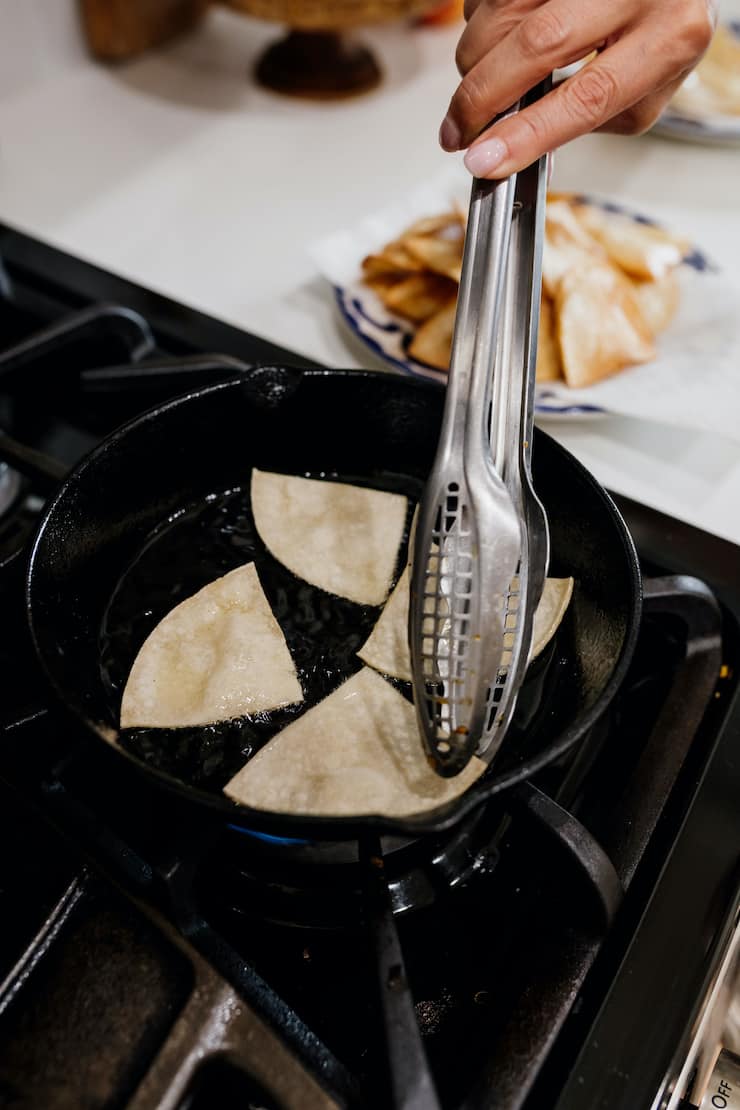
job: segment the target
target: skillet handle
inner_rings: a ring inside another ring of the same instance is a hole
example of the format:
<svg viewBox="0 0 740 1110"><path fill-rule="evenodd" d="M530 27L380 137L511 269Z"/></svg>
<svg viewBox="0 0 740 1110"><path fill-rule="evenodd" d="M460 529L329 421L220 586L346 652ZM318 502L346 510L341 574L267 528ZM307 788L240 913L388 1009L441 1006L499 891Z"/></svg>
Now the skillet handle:
<svg viewBox="0 0 740 1110"><path fill-rule="evenodd" d="M110 303L99 303L70 314L32 334L13 346L0 351L0 377L13 373L46 354L54 354L58 357L61 350L66 346L97 335L102 332L115 335L124 344L131 360L138 360L152 353L157 348L154 336L146 320L137 312L127 307ZM0 278L0 292L3 282Z"/></svg>
<svg viewBox="0 0 740 1110"><path fill-rule="evenodd" d="M662 612L674 614L683 620L687 627L688 637L687 654L692 654L701 647L706 647L708 637L719 655L721 624L721 614L718 602L709 587L699 579L689 576L678 575L662 577L648 578L643 579L643 607L646 614Z"/></svg>
<svg viewBox="0 0 740 1110"><path fill-rule="evenodd" d="M611 924L623 897L624 890L612 861L598 842L576 818L527 779L512 790L512 800L526 811L553 844L563 851L594 896L598 906L601 924L605 928Z"/></svg>
<svg viewBox="0 0 740 1110"><path fill-rule="evenodd" d="M91 394L164 392L171 397L175 392L199 388L235 378L241 378L250 396L257 404L272 407L295 390L301 382L304 371L296 366L251 365L233 356L217 354L160 358L84 370L79 374L82 392Z"/></svg>
<svg viewBox="0 0 740 1110"><path fill-rule="evenodd" d="M150 359L134 362L83 370L79 375L81 388L85 393L121 393L178 388L185 390L211 384L219 380L250 373L253 368L239 359L227 355L207 354L201 355Z"/></svg>

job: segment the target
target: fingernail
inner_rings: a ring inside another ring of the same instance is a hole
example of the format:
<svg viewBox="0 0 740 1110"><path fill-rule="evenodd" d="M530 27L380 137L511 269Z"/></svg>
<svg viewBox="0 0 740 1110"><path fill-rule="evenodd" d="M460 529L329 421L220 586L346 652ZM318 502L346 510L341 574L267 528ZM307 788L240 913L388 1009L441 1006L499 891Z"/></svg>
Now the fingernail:
<svg viewBox="0 0 740 1110"><path fill-rule="evenodd" d="M440 128L439 137L439 142L442 148L449 152L460 150L462 136L460 130L457 125L451 117L447 114Z"/></svg>
<svg viewBox="0 0 740 1110"><path fill-rule="evenodd" d="M464 157L464 163L469 172L476 177L482 178L486 177L500 165L508 155L508 148L504 142L495 137L471 146Z"/></svg>

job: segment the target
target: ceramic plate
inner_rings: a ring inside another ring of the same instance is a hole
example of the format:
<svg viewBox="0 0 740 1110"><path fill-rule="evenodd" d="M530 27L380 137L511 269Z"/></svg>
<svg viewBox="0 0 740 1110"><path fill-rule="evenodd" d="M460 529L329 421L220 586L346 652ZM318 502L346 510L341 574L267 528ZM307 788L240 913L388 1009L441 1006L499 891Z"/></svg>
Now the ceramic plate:
<svg viewBox="0 0 740 1110"><path fill-rule="evenodd" d="M333 282L334 293L339 311L346 325L361 344L386 364L403 373L439 382L446 381L446 374L414 360L407 352L415 330L410 323L388 311L372 290L358 280L344 285ZM536 387L536 413L540 419L590 420L608 415L610 410L584 399L585 390L580 390L577 399L569 400L567 387L549 384ZM693 275L716 273L716 269L699 249L693 249L683 262L681 269ZM596 205L607 211L628 215L638 223L655 224L650 218L617 204L589 197L578 197L582 202ZM664 334L670 336L672 324ZM657 342L660 349L662 336Z"/></svg>
<svg viewBox="0 0 740 1110"><path fill-rule="evenodd" d="M691 142L715 145L740 145L740 115L688 109L679 94L676 99L670 104L653 128L653 132L664 136ZM740 44L740 20L725 20L721 26ZM687 82L699 80L696 73L689 76ZM701 62L697 73L701 74Z"/></svg>

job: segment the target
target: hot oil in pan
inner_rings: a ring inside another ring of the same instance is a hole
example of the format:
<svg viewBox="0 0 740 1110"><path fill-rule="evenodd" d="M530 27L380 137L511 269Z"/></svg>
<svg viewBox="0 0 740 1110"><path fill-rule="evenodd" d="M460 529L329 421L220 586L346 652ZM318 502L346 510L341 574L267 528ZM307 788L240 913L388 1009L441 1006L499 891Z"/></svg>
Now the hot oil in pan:
<svg viewBox="0 0 740 1110"><path fill-rule="evenodd" d="M302 704L207 726L172 729L131 729L121 731L121 745L150 766L200 788L220 793L224 785L269 739L299 715L323 699L363 665L356 654L374 627L383 607L364 606L330 594L295 577L269 554L257 533L251 511L248 486L215 495L187 509L158 529L122 576L108 606L101 630L101 669L114 717L118 717L123 688L138 650L151 631L177 604L234 568L254 561L265 594L285 637L304 693ZM521 694L522 714L527 716L526 730L511 726L518 740L514 760L546 743L567 710L557 695L566 666L568 630L566 626L533 666ZM404 567L413 506L420 492L417 481L385 473L375 481L343 475L340 480L405 494L411 500L395 578ZM411 696L410 684L390 680L407 698Z"/></svg>
<svg viewBox="0 0 740 1110"><path fill-rule="evenodd" d="M158 529L133 563L125 570L108 607L101 632L101 666L114 715L117 719L123 688L138 650L153 628L178 604L210 582L247 562L254 562L265 593L294 660L304 696L302 704L212 725L177 729L132 729L121 732L121 744L149 765L201 788L220 791L241 766L291 720L328 695L363 665L356 655L380 616L381 607L364 606L330 594L295 577L266 550L253 523L248 486L218 494L184 512ZM413 503L418 495L418 483L386 473L373 482L343 475L342 480L405 494ZM412 511L409 507L396 578L404 567Z"/></svg>

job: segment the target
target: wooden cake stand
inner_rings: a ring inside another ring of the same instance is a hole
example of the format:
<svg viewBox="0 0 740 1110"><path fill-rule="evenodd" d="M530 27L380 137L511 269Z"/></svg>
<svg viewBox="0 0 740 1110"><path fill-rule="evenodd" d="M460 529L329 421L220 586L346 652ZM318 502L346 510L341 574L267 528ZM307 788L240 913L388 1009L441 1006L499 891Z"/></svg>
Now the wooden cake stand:
<svg viewBox="0 0 740 1110"><path fill-rule="evenodd" d="M356 27L424 14L440 5L440 0L226 0L228 6L256 17L287 25L289 29L285 36L267 48L258 61L255 73L260 84L285 95L317 99L335 99L364 93L376 87L381 79L381 69L372 52L350 35Z"/></svg>

